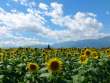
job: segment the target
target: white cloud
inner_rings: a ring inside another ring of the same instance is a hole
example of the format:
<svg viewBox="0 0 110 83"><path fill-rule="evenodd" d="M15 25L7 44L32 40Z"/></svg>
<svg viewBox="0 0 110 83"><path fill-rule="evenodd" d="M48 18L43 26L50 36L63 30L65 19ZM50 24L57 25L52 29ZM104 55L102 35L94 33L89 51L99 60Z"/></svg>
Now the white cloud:
<svg viewBox="0 0 110 83"><path fill-rule="evenodd" d="M4 26L0 26L0 35L1 37L5 35L7 35L7 33L9 33L8 29Z"/></svg>
<svg viewBox="0 0 110 83"><path fill-rule="evenodd" d="M29 0L14 0L12 1L18 2L23 5L27 5L27 2L29 2Z"/></svg>
<svg viewBox="0 0 110 83"><path fill-rule="evenodd" d="M51 6L50 7L52 8L50 13L48 13L48 15L56 19L60 17L61 15L62 17L63 12L62 7L63 9L63 5L61 4L59 4L55 2L54 2L50 4Z"/></svg>
<svg viewBox="0 0 110 83"><path fill-rule="evenodd" d="M12 0L15 2L27 7L32 8L36 7L36 4L34 0Z"/></svg>
<svg viewBox="0 0 110 83"><path fill-rule="evenodd" d="M40 41L37 39L30 38L20 37L16 37L14 38L13 36L13 39L9 39L4 42L4 40L1 40L0 43L0 47L8 47L6 46L10 47L14 47L13 46L15 47L26 46L31 46L39 44L40 45L44 45L49 43L47 42Z"/></svg>
<svg viewBox="0 0 110 83"><path fill-rule="evenodd" d="M39 8L44 10L48 10L48 5L44 4L45 3L40 3L39 6Z"/></svg>
<svg viewBox="0 0 110 83"><path fill-rule="evenodd" d="M61 32L59 31L56 33L58 37L58 39L62 39L63 41L66 40L70 39L71 41L71 39L76 40L88 38L96 38L96 37L99 33L100 36L100 33L99 32L103 25L103 24L96 19L96 15L94 13L86 12L77 12L75 15L71 16L66 15L65 17L63 14L63 5L55 2L53 4L52 2L50 6L52 9L51 11L46 13L46 15L51 17L51 19L50 19L52 23L60 26L61 27L65 27L65 33L66 33L65 35ZM60 32L60 36L59 37L59 32ZM96 34L97 34L97 35L93 35ZM98 37L100 37L99 35Z"/></svg>
<svg viewBox="0 0 110 83"><path fill-rule="evenodd" d="M45 29L47 30L49 30L45 28L47 27L44 27L45 21L44 21L45 19L38 14L34 15L29 13L26 14L21 12L7 12L1 8L0 15L0 33L1 39L0 37L1 42L0 40L0 45L9 46L9 45L16 46L22 45L20 46L29 45L42 44L46 44L46 42L41 41L37 39L29 38L22 36L18 37L20 36L14 36L14 34L16 34L18 32L22 32L27 31L27 33L31 31L34 32L36 32L36 34L41 33L45 34L44 33Z"/></svg>
<svg viewBox="0 0 110 83"><path fill-rule="evenodd" d="M29 14L20 13L22 12L12 13L4 12L0 12L0 17L1 15L0 19L2 23L3 24L7 26L11 29L27 29L28 30L29 28L33 29L31 28L37 29L35 28L40 26L41 27L44 22L44 21L43 17L39 16L40 15L36 16L34 15L27 13Z"/></svg>
<svg viewBox="0 0 110 83"><path fill-rule="evenodd" d="M19 46L31 45L40 44L46 44L51 42L49 40L49 42L45 42L45 40L40 40L40 37L36 37L36 35L40 35L46 37L48 41L48 38L55 41L50 43L60 42L62 41L75 40L73 41L84 39L99 38L107 35L105 34L100 32L101 28L103 27L103 23L102 23L96 19L96 14L88 12L75 12L77 13L71 16L69 15L64 15L63 9L63 5L56 2L53 2L49 5L42 3L39 4L39 9L31 7L31 6L35 6L36 6L35 2L27 0L15 0L15 1L25 5L26 6L30 4L32 5L27 8L27 13L22 12L18 12L16 8L16 10L11 10L11 12L8 12L6 11L2 8L0 8L0 37L1 35L0 42L0 46L8 46L6 45ZM33 37L26 37L21 33L27 33L31 32L34 33ZM54 30L50 27L53 27L53 25L57 25L59 28L63 27L63 29L59 30ZM47 23L49 21L51 21L52 26ZM18 34L19 31L19 35L16 35L14 34ZM46 18L50 17L49 18L49 19ZM32 4L33 2L33 5ZM45 11L42 11L43 10Z"/></svg>
<svg viewBox="0 0 110 83"><path fill-rule="evenodd" d="M82 32L88 33L92 32L96 32L102 27L102 23L100 22L94 17L88 13L78 12L72 17L70 17L68 16L63 19L63 22L64 26L74 32L76 31L79 32L77 31Z"/></svg>

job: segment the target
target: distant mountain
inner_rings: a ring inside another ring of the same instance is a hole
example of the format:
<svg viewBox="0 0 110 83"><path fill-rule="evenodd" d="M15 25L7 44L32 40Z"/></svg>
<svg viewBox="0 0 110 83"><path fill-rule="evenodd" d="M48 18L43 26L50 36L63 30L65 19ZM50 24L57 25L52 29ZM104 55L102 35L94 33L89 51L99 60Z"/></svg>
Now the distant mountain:
<svg viewBox="0 0 110 83"><path fill-rule="evenodd" d="M110 47L110 35L109 37L105 37L98 39L90 39L75 41L70 41L59 43L54 44L50 47L57 48L68 48L77 47L81 48L88 47L93 47L97 48L106 47Z"/></svg>
<svg viewBox="0 0 110 83"><path fill-rule="evenodd" d="M12 45L8 46L0 47L1 48L47 48L48 46L48 45L36 44L38 45L34 45L22 46L10 46Z"/></svg>
<svg viewBox="0 0 110 83"><path fill-rule="evenodd" d="M35 45L25 46L26 48L30 47L28 48L47 48L49 46L47 45L37 44L39 45Z"/></svg>
<svg viewBox="0 0 110 83"><path fill-rule="evenodd" d="M73 41L69 41L58 43L54 43L53 45L49 45L50 48L71 48L76 47L77 49L77 47L81 48L90 47L100 48L104 47L102 48L106 47L110 47L110 36L106 37L105 37L98 39L89 39L83 40ZM25 46L10 46L12 45L3 47L6 48L16 48L17 47L18 48L20 47L25 48L29 48L27 47L32 48L48 48L48 44L43 44L45 45L39 44L35 45Z"/></svg>

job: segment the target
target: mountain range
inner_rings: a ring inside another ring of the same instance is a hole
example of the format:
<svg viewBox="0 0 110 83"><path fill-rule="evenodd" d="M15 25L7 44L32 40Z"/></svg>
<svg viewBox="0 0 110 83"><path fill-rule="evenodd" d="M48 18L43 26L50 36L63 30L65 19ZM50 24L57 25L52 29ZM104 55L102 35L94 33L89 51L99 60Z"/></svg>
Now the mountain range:
<svg viewBox="0 0 110 83"><path fill-rule="evenodd" d="M89 47L93 48L91 47L97 48L101 48L110 47L110 36L106 37L105 37L98 39L88 39L84 40L72 41L68 41L60 43L56 43L51 46L51 47L56 48L68 48L77 47L82 48Z"/></svg>
<svg viewBox="0 0 110 83"><path fill-rule="evenodd" d="M49 48L47 47L56 48L83 48L87 47L94 48L92 47L97 48L109 48L110 46L110 36L106 37L105 37L97 39L89 39L74 41L68 41L57 43L55 43L51 45L48 44L44 45L40 44L36 45L24 46L18 46L17 48L20 47L25 48L29 48L27 47L32 48ZM6 47L4 48L16 48L16 46L15 47L11 46Z"/></svg>

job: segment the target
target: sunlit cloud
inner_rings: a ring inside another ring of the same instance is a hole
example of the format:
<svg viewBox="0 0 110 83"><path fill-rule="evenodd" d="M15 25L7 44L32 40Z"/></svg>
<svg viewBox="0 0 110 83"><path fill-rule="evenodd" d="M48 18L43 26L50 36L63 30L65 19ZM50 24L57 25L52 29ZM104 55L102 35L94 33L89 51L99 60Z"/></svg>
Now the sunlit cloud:
<svg viewBox="0 0 110 83"><path fill-rule="evenodd" d="M109 35L107 34L99 31L103 28L103 23L97 19L97 15L95 13L89 12L83 12L79 11L71 15L65 15L64 13L65 11L63 10L64 6L62 3L54 2L49 3L51 4L42 3L42 2L37 5L36 6L36 2L33 0L11 0L18 4L23 5L27 7L26 10L28 12L25 12L17 11L17 8L13 9L9 10L11 11L6 11L4 8L0 7L0 37L1 35L0 42L0 46L9 46L7 45L14 46L25 46L41 44L46 44L50 43L50 44L58 42L69 41L71 40L74 41L86 39L90 39L99 38ZM52 29L53 27L55 28L56 25L59 29ZM30 34L25 35L25 33L32 33L31 37ZM40 36L44 37L44 39L40 39L42 38ZM108 14L109 14L109 12L105 12ZM60 28L64 27L61 30ZM9 4L7 3L6 3L7 5Z"/></svg>

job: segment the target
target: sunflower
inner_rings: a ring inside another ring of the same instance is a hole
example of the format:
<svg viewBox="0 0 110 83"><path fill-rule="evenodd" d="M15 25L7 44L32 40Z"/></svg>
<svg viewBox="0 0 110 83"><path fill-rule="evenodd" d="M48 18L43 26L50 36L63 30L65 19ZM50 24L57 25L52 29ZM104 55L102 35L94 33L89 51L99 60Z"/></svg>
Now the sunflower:
<svg viewBox="0 0 110 83"><path fill-rule="evenodd" d="M98 59L99 57L99 53L97 51L93 51L95 52L92 52L92 56L94 59Z"/></svg>
<svg viewBox="0 0 110 83"><path fill-rule="evenodd" d="M3 53L0 53L0 61L3 61L4 55Z"/></svg>
<svg viewBox="0 0 110 83"><path fill-rule="evenodd" d="M47 53L43 53L43 57L46 62L48 59L48 54Z"/></svg>
<svg viewBox="0 0 110 83"><path fill-rule="evenodd" d="M39 68L38 64L34 63L28 63L27 65L27 69L32 72L34 72L38 70Z"/></svg>
<svg viewBox="0 0 110 83"><path fill-rule="evenodd" d="M56 58L51 58L47 63L47 65L48 71L53 72L58 72L62 69L62 65L63 63L60 58L54 57Z"/></svg>
<svg viewBox="0 0 110 83"><path fill-rule="evenodd" d="M82 47L81 52L83 52L88 48L83 48Z"/></svg>
<svg viewBox="0 0 110 83"><path fill-rule="evenodd" d="M110 49L108 49L105 51L108 56L110 55Z"/></svg>
<svg viewBox="0 0 110 83"><path fill-rule="evenodd" d="M90 49L86 49L84 52L84 55L88 57L91 55L91 50Z"/></svg>
<svg viewBox="0 0 110 83"><path fill-rule="evenodd" d="M80 58L80 63L82 64L86 64L88 61L88 59L86 55L81 55Z"/></svg>

